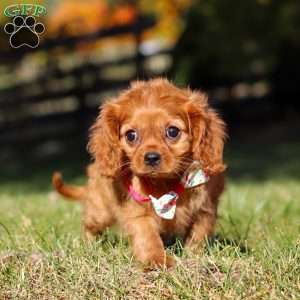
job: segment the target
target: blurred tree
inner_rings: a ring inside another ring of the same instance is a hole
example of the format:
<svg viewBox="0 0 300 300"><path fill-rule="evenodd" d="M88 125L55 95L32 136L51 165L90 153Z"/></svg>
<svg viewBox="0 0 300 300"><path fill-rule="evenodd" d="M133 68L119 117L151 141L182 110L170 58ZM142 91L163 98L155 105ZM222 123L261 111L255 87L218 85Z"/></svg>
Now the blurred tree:
<svg viewBox="0 0 300 300"><path fill-rule="evenodd" d="M80 1L65 0L59 2L48 16L47 23L48 34L53 36L62 35L70 35L74 36L95 31L101 28L109 26L119 25L132 23L136 19L137 13L136 6L130 3L125 2L119 5L112 5L108 3L110 1L89 0L84 2Z"/></svg>
<svg viewBox="0 0 300 300"><path fill-rule="evenodd" d="M190 6L191 0L156 0L152 1L144 0L137 1L133 0L108 0L104 1L96 0L77 1L71 0L63 0L51 5L51 9L47 19L47 34L53 37L60 35L77 35L98 30L98 29L110 26L128 24L134 22L139 14L150 14L156 17L157 23L154 27L146 31L143 35L143 39L156 39L161 45L164 44L171 46L175 44L182 32L183 28L182 16L188 7ZM117 41L125 40L123 39Z"/></svg>
<svg viewBox="0 0 300 300"><path fill-rule="evenodd" d="M110 26L123 24L127 24L135 20L137 14L152 14L156 16L157 20L157 25L145 35L145 38L152 37L158 37L168 40L173 43L177 40L183 29L182 16L183 12L190 6L191 0L156 0L152 1L144 0L137 1L131 0L105 0L107 1L94 0L80 1L68 0L60 1L55 5L52 5L52 9L48 19L47 27L50 35L58 35L63 29L68 34L74 35L86 32L94 31L105 26Z"/></svg>
<svg viewBox="0 0 300 300"><path fill-rule="evenodd" d="M147 0L87 0L83 1L75 0L54 0L50 1L40 0L35 2L46 6L47 12L45 18L46 30L42 37L43 38L63 36L74 36L96 31L102 28L110 26L128 24L134 22L139 14L150 14L156 17L157 23L155 27L144 33L143 39L154 39L159 40L161 44L165 44L173 46L183 31L183 27L182 16L191 3L191 0L155 0L151 1ZM6 6L14 4L13 0L5 0L0 3L0 9L4 10ZM5 23L8 19L0 16L0 23ZM26 2L25 0L20 0L19 3ZM5 43L6 35L3 40Z"/></svg>
<svg viewBox="0 0 300 300"><path fill-rule="evenodd" d="M156 0L152 1L146 0L136 1L140 10L140 11L153 14L157 17L157 23L154 29L149 31L146 35L146 37L165 39L168 44L174 45L182 33L184 26L183 19L183 15L190 6L192 1L190 0Z"/></svg>
<svg viewBox="0 0 300 300"><path fill-rule="evenodd" d="M180 83L185 84L189 83L191 86L208 88L227 81L250 79L253 75L257 76L272 73L280 62L283 42L287 41L299 50L300 28L300 0L245 0L241 1L229 0L204 0L202 1L194 1L186 16L186 25L185 30L177 44L174 57L175 64L174 68L176 80ZM294 56L299 69L299 55Z"/></svg>

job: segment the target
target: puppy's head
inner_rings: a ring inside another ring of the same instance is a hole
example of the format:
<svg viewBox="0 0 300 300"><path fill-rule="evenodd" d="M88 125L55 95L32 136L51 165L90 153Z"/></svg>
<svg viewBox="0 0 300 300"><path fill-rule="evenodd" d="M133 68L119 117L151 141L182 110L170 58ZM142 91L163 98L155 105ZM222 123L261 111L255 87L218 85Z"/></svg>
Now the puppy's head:
<svg viewBox="0 0 300 300"><path fill-rule="evenodd" d="M89 149L99 167L100 174L111 177L117 177L123 168L128 168L138 176L170 178L180 176L193 160L199 160L206 172L211 175L221 172L225 169L223 162L224 124L214 111L208 107L206 96L202 93L179 89L166 80L156 79L145 82L137 82L132 84L130 89L122 93L118 98L103 105L102 110L95 124L92 128Z"/></svg>

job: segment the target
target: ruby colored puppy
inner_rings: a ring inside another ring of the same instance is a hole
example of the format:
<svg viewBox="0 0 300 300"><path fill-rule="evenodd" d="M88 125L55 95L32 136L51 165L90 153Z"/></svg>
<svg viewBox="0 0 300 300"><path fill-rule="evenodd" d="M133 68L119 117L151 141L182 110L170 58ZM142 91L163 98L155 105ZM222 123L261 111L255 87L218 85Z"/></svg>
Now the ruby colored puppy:
<svg viewBox="0 0 300 300"><path fill-rule="evenodd" d="M134 82L129 89L124 91L116 98L102 105L101 113L92 127L88 148L95 161L88 167L88 181L85 187L66 186L57 172L53 177L53 183L58 192L69 198L80 199L83 203L83 226L88 237L100 234L108 227L117 223L130 238L135 256L140 262L153 266L172 266L172 258L166 255L161 237L182 236L188 248L196 246L213 232L217 214L218 199L224 188L224 179L223 148L225 135L223 122L213 109L209 107L205 94L187 89L179 89L165 79L155 79L146 82L142 81Z"/></svg>

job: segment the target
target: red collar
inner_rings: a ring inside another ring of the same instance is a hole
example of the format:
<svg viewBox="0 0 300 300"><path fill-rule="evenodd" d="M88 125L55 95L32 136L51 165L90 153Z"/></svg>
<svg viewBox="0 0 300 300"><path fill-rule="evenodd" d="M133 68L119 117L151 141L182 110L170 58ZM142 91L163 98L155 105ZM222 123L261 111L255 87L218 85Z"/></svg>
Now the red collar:
<svg viewBox="0 0 300 300"><path fill-rule="evenodd" d="M123 170L123 182L130 196L136 201L140 203L152 201L154 199L159 199L166 195L174 194L178 197L183 193L186 188L193 188L205 183L209 180L209 176L205 174L205 173L201 168L201 164L197 161L193 161L184 173L182 178L176 183L172 190L165 194L160 196L159 198L153 197L154 191L153 185L149 179L145 178L143 179L146 186L146 188L149 192L149 196L144 196L135 191L132 185L131 180L132 174L130 170L128 169Z"/></svg>
<svg viewBox="0 0 300 300"><path fill-rule="evenodd" d="M130 172L126 172L125 176L123 176L123 183L126 188L129 195L137 202L142 203L146 202L150 202L151 200L149 196L144 196L137 192L133 187L130 176L128 176ZM182 194L184 192L185 188L181 182L180 179L171 191L176 193L178 196ZM153 192L153 186L151 182L147 179L145 177L144 181L147 186L147 189L151 191L152 190Z"/></svg>

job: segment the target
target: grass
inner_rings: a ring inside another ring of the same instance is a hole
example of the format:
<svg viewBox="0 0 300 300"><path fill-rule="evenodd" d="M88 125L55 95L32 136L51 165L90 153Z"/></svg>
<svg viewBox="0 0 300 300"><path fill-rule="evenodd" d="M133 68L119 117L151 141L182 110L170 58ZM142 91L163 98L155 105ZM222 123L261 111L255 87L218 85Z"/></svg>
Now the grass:
<svg viewBox="0 0 300 300"><path fill-rule="evenodd" d="M80 206L63 201L51 191L49 180L51 172L60 165L67 173L69 182L83 181L78 164L65 161L65 165L59 161L41 164L37 167L18 169L19 175L14 177L8 172L2 176L0 188L0 299L177 299L300 299L300 163L299 159L300 143L267 144L263 142L258 142L253 145L249 143L231 144L227 147L226 158L229 166L226 190L222 198L219 212L220 216L217 228L217 236L196 254L183 250L179 241L167 250L176 256L176 267L172 270L153 271L144 274L132 257L127 239L113 230L107 231L104 236L92 245L85 245L80 237Z"/></svg>

